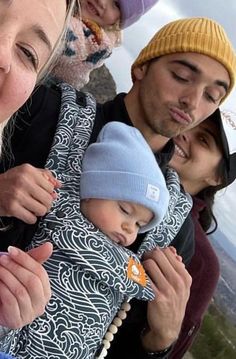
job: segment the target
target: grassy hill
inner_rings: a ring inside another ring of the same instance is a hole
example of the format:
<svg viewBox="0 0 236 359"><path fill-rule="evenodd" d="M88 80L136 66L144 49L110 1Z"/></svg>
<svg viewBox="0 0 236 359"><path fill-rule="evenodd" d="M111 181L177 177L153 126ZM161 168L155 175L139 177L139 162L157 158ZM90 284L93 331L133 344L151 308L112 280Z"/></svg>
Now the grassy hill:
<svg viewBox="0 0 236 359"><path fill-rule="evenodd" d="M200 332L197 337L193 346L190 351L194 357L194 359L231 359L236 358L236 327L229 322L224 315L219 310L213 303L209 308L209 309L204 319L202 327Z"/></svg>

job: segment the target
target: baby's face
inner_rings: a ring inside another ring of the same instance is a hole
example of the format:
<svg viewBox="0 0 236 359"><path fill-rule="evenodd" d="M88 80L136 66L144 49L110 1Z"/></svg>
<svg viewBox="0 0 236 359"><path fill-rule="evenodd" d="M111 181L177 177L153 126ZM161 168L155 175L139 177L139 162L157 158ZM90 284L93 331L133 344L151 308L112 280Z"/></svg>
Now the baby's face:
<svg viewBox="0 0 236 359"><path fill-rule="evenodd" d="M97 23L100 27L106 28L115 24L120 20L120 15L121 17L118 1L110 0L82 0L80 1L81 7L81 12L82 18L92 20Z"/></svg>
<svg viewBox="0 0 236 359"><path fill-rule="evenodd" d="M87 219L91 222L112 240L117 243L123 246L130 246L135 240L140 228L148 224L153 219L153 214L150 210L143 206L135 203L100 199L88 199L81 202L81 210Z"/></svg>

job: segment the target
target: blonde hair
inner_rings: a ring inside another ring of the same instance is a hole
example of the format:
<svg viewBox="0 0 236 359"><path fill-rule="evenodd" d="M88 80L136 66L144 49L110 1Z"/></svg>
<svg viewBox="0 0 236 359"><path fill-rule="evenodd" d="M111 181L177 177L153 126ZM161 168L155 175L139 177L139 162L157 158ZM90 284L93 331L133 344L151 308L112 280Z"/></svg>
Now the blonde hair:
<svg viewBox="0 0 236 359"><path fill-rule="evenodd" d="M57 41L49 58L38 74L37 83L41 82L48 72L50 72L50 68L52 67L54 62L59 55L63 47L66 33L71 16L78 12L79 6L80 8L79 1L80 0L66 0L67 6L67 11L64 26L61 34Z"/></svg>
<svg viewBox="0 0 236 359"><path fill-rule="evenodd" d="M122 33L120 21L119 19L116 23L104 29L104 30L113 43L114 43L114 47L118 47L121 46L122 40Z"/></svg>

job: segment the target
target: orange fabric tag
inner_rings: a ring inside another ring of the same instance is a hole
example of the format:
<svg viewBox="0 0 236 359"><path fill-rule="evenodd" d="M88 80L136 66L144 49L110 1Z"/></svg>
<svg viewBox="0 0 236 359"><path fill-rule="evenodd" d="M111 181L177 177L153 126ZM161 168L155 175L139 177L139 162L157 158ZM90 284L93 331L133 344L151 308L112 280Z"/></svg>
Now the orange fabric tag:
<svg viewBox="0 0 236 359"><path fill-rule="evenodd" d="M146 278L145 271L141 263L137 263L131 256L128 263L127 274L128 278L136 282L144 287L146 286L147 279Z"/></svg>

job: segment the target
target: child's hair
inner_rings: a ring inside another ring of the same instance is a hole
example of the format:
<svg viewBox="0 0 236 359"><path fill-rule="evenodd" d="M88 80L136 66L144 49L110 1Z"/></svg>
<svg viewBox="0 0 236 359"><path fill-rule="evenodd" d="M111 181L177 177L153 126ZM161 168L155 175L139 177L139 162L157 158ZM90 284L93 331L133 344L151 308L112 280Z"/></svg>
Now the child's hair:
<svg viewBox="0 0 236 359"><path fill-rule="evenodd" d="M51 67L52 67L54 62L59 55L63 48L66 33L71 16L77 13L78 13L80 5L79 4L79 0L66 0L67 7L67 11L64 26L61 34L55 45L53 50L49 58L38 74L37 83L41 82L47 73L50 72Z"/></svg>
<svg viewBox="0 0 236 359"><path fill-rule="evenodd" d="M122 34L120 24L121 26L120 20L115 23L116 24L111 25L108 27L104 29L104 30L109 38L110 38L114 45L114 47L119 47L121 45L122 39Z"/></svg>

